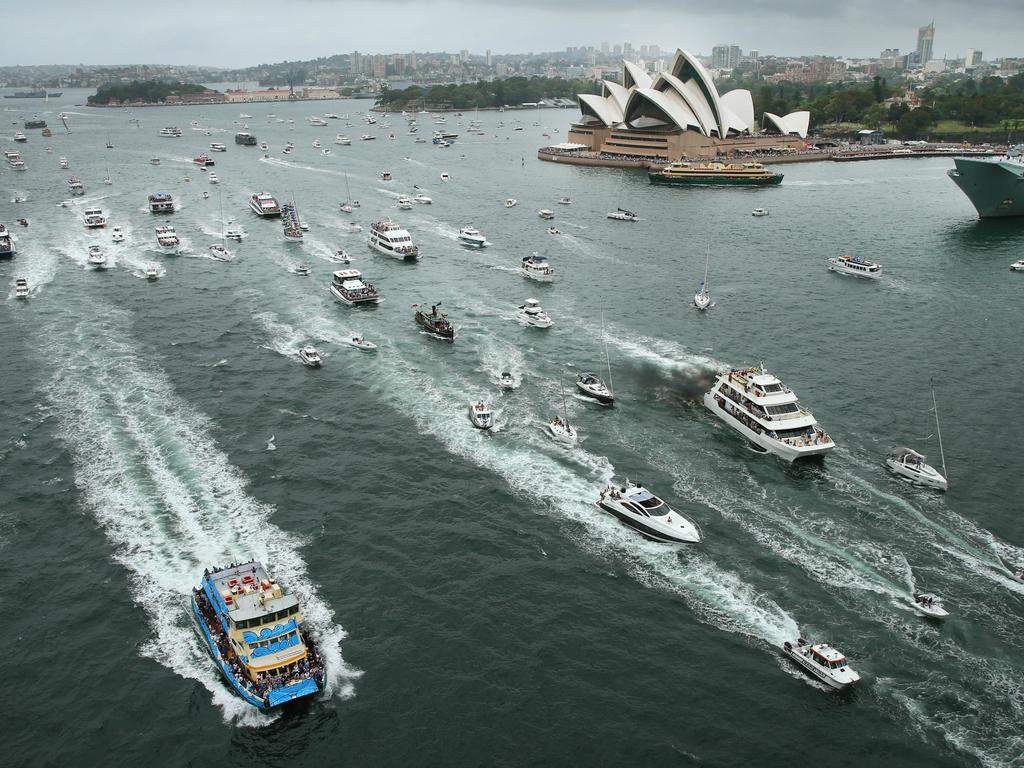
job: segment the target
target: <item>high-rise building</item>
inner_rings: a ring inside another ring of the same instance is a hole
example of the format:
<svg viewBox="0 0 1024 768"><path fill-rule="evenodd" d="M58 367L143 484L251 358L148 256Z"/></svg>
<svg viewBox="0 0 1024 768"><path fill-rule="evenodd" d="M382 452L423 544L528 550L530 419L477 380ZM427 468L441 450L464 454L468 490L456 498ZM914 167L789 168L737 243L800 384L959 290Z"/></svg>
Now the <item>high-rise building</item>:
<svg viewBox="0 0 1024 768"><path fill-rule="evenodd" d="M749 59L754 62L759 62L759 49L751 49L748 54Z"/></svg>
<svg viewBox="0 0 1024 768"><path fill-rule="evenodd" d="M463 49L460 51L459 58L461 63L468 63L470 56L468 49Z"/></svg>
<svg viewBox="0 0 1024 768"><path fill-rule="evenodd" d="M617 58L622 56L622 44L615 44L613 48L613 55Z"/></svg>
<svg viewBox="0 0 1024 768"><path fill-rule="evenodd" d="M485 64L488 68L492 66L492 54L490 49L487 49L485 53Z"/></svg>
<svg viewBox="0 0 1024 768"><path fill-rule="evenodd" d="M411 51L408 57L408 67L414 71L418 70L418 60L417 55L415 51Z"/></svg>
<svg viewBox="0 0 1024 768"><path fill-rule="evenodd" d="M742 51L738 45L732 45L720 44L713 47L712 52L712 67L719 70L732 69L738 66L740 59L742 55Z"/></svg>
<svg viewBox="0 0 1024 768"><path fill-rule="evenodd" d="M896 70L903 69L903 57L899 49L886 49L881 52L879 56L879 68L886 70Z"/></svg>
<svg viewBox="0 0 1024 768"><path fill-rule="evenodd" d="M639 56L644 59L647 59L649 55L649 46L645 44L642 44L639 49Z"/></svg>
<svg viewBox="0 0 1024 768"><path fill-rule="evenodd" d="M929 62L932 58L934 35L934 22L918 29L916 55L917 63L923 66Z"/></svg>
<svg viewBox="0 0 1024 768"><path fill-rule="evenodd" d="M610 43L607 41L603 41L601 45L600 49L603 56L608 56L610 52Z"/></svg>
<svg viewBox="0 0 1024 768"><path fill-rule="evenodd" d="M632 43L623 43L622 50L622 55L624 59L628 60L632 60L633 56L633 48Z"/></svg>
<svg viewBox="0 0 1024 768"><path fill-rule="evenodd" d="M976 66L982 63L982 51L971 48L968 48L965 58L965 67L971 67Z"/></svg>
<svg viewBox="0 0 1024 768"><path fill-rule="evenodd" d="M660 46L653 44L649 46L649 56L653 59L657 59L661 57Z"/></svg>
<svg viewBox="0 0 1024 768"><path fill-rule="evenodd" d="M361 74L363 71L363 55L357 51L353 51L350 55L350 73L355 74Z"/></svg>
<svg viewBox="0 0 1024 768"><path fill-rule="evenodd" d="M380 79L386 76L387 61L384 55L380 54L377 54L372 56L372 73L373 77Z"/></svg>

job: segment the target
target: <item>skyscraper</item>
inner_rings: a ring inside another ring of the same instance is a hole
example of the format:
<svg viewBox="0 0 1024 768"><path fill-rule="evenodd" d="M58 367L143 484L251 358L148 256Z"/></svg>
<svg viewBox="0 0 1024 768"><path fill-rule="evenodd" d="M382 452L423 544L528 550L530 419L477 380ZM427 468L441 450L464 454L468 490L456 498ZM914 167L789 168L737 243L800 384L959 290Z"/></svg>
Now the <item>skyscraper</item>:
<svg viewBox="0 0 1024 768"><path fill-rule="evenodd" d="M740 47L736 45L719 44L713 47L712 52L712 67L715 69L733 69L738 65L742 54Z"/></svg>
<svg viewBox="0 0 1024 768"><path fill-rule="evenodd" d="M602 55L607 57L610 52L610 44L607 40L601 43L601 51Z"/></svg>
<svg viewBox="0 0 1024 768"><path fill-rule="evenodd" d="M932 57L934 34L934 25L932 21L929 25L922 27L918 29L916 56L917 61L922 67L930 61Z"/></svg>
<svg viewBox="0 0 1024 768"><path fill-rule="evenodd" d="M971 67L976 66L982 63L982 51L972 48L968 48L965 58L965 67Z"/></svg>
<svg viewBox="0 0 1024 768"><path fill-rule="evenodd" d="M490 49L486 49L485 54L485 64L488 68L492 66L492 55Z"/></svg>

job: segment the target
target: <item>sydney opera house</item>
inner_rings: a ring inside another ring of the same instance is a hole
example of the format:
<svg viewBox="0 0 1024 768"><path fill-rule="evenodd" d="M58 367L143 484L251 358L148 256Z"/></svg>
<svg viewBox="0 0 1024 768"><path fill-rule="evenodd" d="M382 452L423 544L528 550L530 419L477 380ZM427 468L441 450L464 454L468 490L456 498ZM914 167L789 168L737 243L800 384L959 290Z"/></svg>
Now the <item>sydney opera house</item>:
<svg viewBox="0 0 1024 768"><path fill-rule="evenodd" d="M622 84L604 80L601 94L578 94L581 117L570 128L567 141L578 148L608 156L664 158L670 160L724 157L768 150L795 150L804 146L809 126L809 112L796 112L783 116L764 113L760 132L756 130L753 101L749 91L740 88L720 95L708 72L694 56L679 48L668 70L652 76L635 64L623 61Z"/></svg>

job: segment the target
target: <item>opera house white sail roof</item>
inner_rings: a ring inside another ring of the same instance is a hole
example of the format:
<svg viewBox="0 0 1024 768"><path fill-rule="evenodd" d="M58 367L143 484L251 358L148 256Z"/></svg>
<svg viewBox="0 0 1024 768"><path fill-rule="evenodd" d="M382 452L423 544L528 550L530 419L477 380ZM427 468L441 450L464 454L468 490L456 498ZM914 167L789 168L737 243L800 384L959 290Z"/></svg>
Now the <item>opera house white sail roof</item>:
<svg viewBox="0 0 1024 768"><path fill-rule="evenodd" d="M723 138L751 134L754 129L755 118L752 97L748 90L738 89L719 95L711 76L696 57L678 48L669 70L653 77L634 63L623 62L622 85L606 80L602 82L602 94L581 94L577 96L582 115L580 124L595 124L623 129L673 129L698 131L705 136ZM769 113L764 114L763 125L766 129L806 138L810 117L808 112L796 112L782 117Z"/></svg>

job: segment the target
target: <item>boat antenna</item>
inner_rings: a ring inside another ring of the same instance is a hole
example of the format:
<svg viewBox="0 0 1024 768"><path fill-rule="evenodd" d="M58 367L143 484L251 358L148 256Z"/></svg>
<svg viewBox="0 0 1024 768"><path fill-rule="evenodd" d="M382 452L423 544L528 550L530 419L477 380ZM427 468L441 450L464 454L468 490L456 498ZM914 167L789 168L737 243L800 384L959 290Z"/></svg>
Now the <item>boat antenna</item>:
<svg viewBox="0 0 1024 768"><path fill-rule="evenodd" d="M608 387L609 391L614 392L612 384L612 375L610 365L610 360L608 352L606 335L604 325L604 313L602 310L601 317L601 321L602 339L606 358L606 362L608 373Z"/></svg>
<svg viewBox="0 0 1024 768"><path fill-rule="evenodd" d="M936 422L936 430L943 469L943 474L947 481L947 483L949 478L945 460L940 428L933 380L930 380L931 393L933 402L933 410Z"/></svg>

